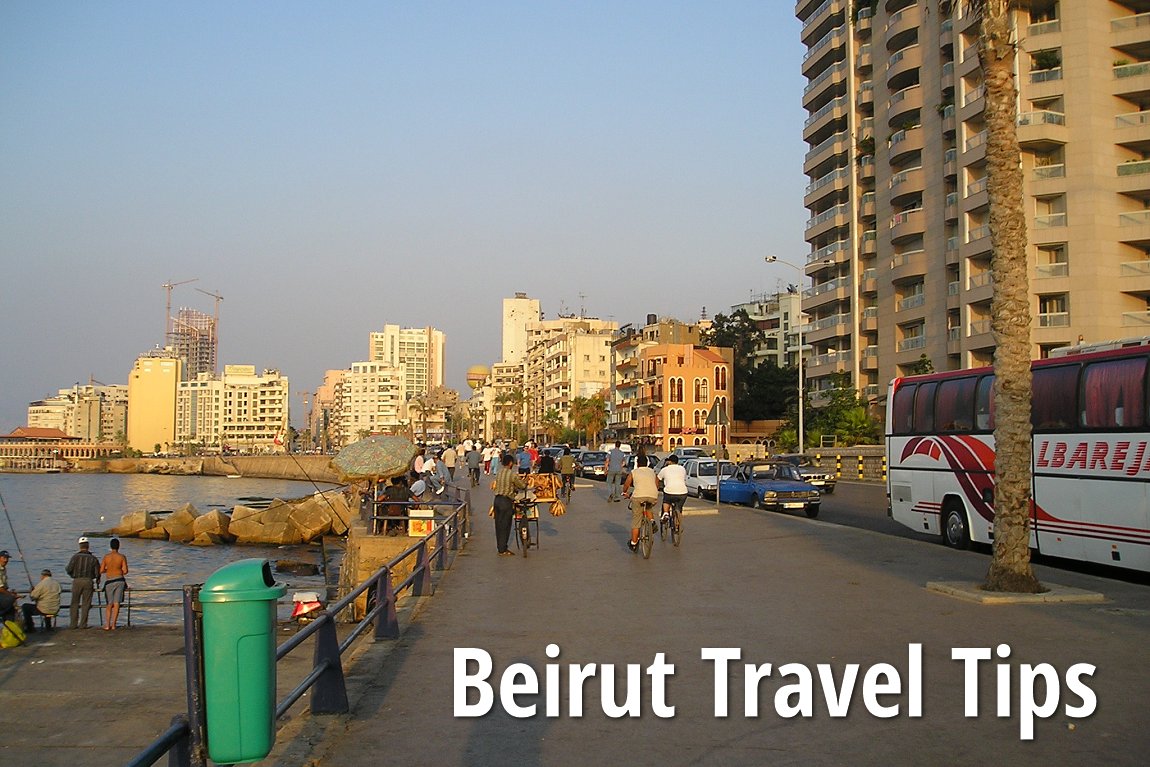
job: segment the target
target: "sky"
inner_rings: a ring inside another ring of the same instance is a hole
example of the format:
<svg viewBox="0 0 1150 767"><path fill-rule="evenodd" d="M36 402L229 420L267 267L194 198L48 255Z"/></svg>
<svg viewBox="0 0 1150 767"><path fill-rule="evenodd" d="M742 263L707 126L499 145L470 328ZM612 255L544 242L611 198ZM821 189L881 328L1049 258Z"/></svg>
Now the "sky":
<svg viewBox="0 0 1150 767"><path fill-rule="evenodd" d="M763 261L772 253L801 266L805 258L800 26L791 3L764 0L373 2L107 2L12 0L0 8L0 434L25 423L28 403L80 382L125 383L136 356L163 343L167 282L173 305L211 313L220 294L220 363L275 368L289 376L293 392L314 391L325 373L367 358L368 334L386 324L439 328L447 334L446 384L465 392L467 367L499 361L502 299L520 291L540 300L545 317L574 313L639 324L649 312L690 322L799 280L797 270ZM302 424L302 398L293 395L293 423Z"/></svg>

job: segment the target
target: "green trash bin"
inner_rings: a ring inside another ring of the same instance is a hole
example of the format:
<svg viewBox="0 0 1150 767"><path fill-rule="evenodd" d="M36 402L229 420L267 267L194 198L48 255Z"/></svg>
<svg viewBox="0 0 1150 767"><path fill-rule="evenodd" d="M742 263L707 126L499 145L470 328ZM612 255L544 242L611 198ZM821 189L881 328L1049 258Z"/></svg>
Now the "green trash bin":
<svg viewBox="0 0 1150 767"><path fill-rule="evenodd" d="M203 613L204 694L206 711L207 745L210 758L218 764L260 761L270 752L275 738L276 676L276 603L286 592L287 587L274 581L268 560L252 558L238 561L220 568L202 585L199 597Z"/></svg>

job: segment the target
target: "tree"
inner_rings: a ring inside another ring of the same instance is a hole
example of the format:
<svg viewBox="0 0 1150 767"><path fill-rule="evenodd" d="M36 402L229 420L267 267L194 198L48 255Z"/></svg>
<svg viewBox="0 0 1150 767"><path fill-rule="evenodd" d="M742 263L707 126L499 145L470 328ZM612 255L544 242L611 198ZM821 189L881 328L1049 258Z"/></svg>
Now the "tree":
<svg viewBox="0 0 1150 767"><path fill-rule="evenodd" d="M766 332L760 328L744 309L738 309L729 316L720 313L714 316L711 328L703 333L702 342L709 346L731 348L733 352L732 405L734 417L741 420L754 420L763 409L759 401L752 393L756 371L756 351L766 343Z"/></svg>
<svg viewBox="0 0 1150 767"><path fill-rule="evenodd" d="M736 417L743 420L778 419L786 417L789 409L794 407L797 396L797 371L794 367L780 368L770 359L736 377L734 381L735 389L733 403L736 409Z"/></svg>
<svg viewBox="0 0 1150 767"><path fill-rule="evenodd" d="M575 429L583 434L582 442L590 445L590 437L599 433L605 427L607 414L605 401L602 395L596 395L592 397L577 397L571 401L570 410L570 417Z"/></svg>
<svg viewBox="0 0 1150 767"><path fill-rule="evenodd" d="M924 352L917 361L911 364L906 366L906 371L908 375L920 375L934 372L934 366L932 361Z"/></svg>
<svg viewBox="0 0 1150 767"><path fill-rule="evenodd" d="M564 427L562 416L557 408L552 407L547 410L543 416L540 425L545 438L548 444L554 443Z"/></svg>
<svg viewBox="0 0 1150 767"><path fill-rule="evenodd" d="M1026 266L1027 229L1023 203L1023 179L1017 131L1017 92L1014 76L1016 48L1012 33L1011 9L1017 0L972 0L972 11L981 14L978 52L985 87L989 216L994 287L991 305L991 330L997 347L994 355L996 419L994 552L984 585L986 590L1036 593L1043 590L1030 566L1029 529L1032 448L1030 406L1031 379L1030 354L1030 304Z"/></svg>

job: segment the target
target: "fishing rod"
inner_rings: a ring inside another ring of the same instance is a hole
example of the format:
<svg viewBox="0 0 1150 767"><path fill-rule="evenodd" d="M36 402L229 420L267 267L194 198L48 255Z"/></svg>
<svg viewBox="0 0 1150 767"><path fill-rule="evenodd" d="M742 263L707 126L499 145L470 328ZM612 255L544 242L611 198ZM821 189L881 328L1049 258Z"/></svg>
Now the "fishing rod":
<svg viewBox="0 0 1150 767"><path fill-rule="evenodd" d="M14 543L20 558L27 577L30 589L35 588L27 566L27 562L15 532L12 520L2 494L0 494L0 507L2 507L9 526Z"/></svg>

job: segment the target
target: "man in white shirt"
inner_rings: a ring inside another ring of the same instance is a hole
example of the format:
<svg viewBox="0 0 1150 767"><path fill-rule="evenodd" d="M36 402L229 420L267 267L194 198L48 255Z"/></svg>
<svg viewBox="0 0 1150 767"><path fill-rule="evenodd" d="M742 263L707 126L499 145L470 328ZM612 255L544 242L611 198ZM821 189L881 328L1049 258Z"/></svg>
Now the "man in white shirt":
<svg viewBox="0 0 1150 767"><path fill-rule="evenodd" d="M663 491L663 517L669 516L673 503L681 510L688 493L685 468L679 465L677 456L673 454L666 459L666 463L656 476Z"/></svg>

